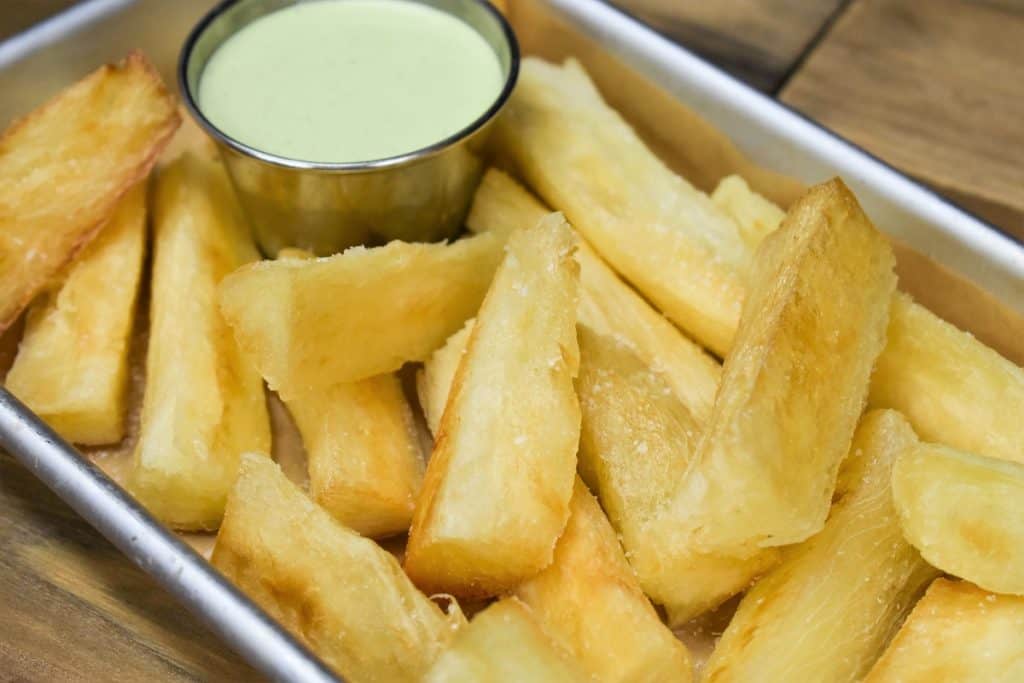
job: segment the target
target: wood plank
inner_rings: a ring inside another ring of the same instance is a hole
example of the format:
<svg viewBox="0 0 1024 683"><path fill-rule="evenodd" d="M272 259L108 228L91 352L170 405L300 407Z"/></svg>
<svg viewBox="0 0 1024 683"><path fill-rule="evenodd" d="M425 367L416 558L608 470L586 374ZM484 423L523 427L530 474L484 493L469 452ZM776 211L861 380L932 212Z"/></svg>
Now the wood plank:
<svg viewBox="0 0 1024 683"><path fill-rule="evenodd" d="M781 99L908 173L919 178L1010 233L1024 240L1024 3L1018 1L917 0L859 0L852 4L781 92Z"/></svg>
<svg viewBox="0 0 1024 683"><path fill-rule="evenodd" d="M148 576L136 567L10 456L0 451L0 603L3 615L0 623L0 679L15 681L139 681L260 680L259 676Z"/></svg>
<svg viewBox="0 0 1024 683"><path fill-rule="evenodd" d="M678 42L762 91L773 92L831 16L843 5L843 0L718 0L712 2L696 2L680 0L611 0L617 5L673 40Z"/></svg>

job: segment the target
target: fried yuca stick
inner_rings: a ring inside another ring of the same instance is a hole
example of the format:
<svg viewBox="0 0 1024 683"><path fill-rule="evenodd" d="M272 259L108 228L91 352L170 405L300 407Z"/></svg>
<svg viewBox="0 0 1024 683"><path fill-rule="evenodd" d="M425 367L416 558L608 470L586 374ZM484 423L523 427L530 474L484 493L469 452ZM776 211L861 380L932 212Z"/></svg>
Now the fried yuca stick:
<svg viewBox="0 0 1024 683"><path fill-rule="evenodd" d="M559 539L551 565L516 589L515 594L529 607L548 635L572 655L596 680L608 683L690 681L693 674L687 649L664 625L642 591L612 528L597 502L578 478L571 504L571 514L565 530Z"/></svg>
<svg viewBox="0 0 1024 683"><path fill-rule="evenodd" d="M303 438L307 453L311 497L345 525L365 536L378 538L405 532L410 526L416 496L422 481L424 462L411 411L397 375L385 374L352 383L342 383L316 394L286 402Z"/></svg>
<svg viewBox="0 0 1024 683"><path fill-rule="evenodd" d="M923 439L944 443L955 448L985 456L1024 463L1024 369L1007 360L969 334L948 323L913 301L908 295L900 293L893 300L887 347L879 359L872 380L870 399L872 405L897 409L905 413Z"/></svg>
<svg viewBox="0 0 1024 683"><path fill-rule="evenodd" d="M923 598L919 601L887 650L865 679L865 683L935 683L941 681L964 683L1010 683L1024 679L1024 598L992 594L966 582L956 582L941 578L934 581Z"/></svg>
<svg viewBox="0 0 1024 683"><path fill-rule="evenodd" d="M581 239L576 258L580 266L580 298L578 312L580 321L597 331L623 340L647 363L660 372L693 415L701 420L709 416L721 375L721 366L627 285L621 281L615 272ZM548 211L533 195L506 174L496 169L490 169L485 175L477 192L467 222L468 229L477 233L489 232L507 237L517 226L534 224Z"/></svg>
<svg viewBox="0 0 1024 683"><path fill-rule="evenodd" d="M154 255L145 387L139 438L128 483L132 492L150 511L167 524L180 529L214 529L220 523L227 495L235 478L239 456L248 450L270 451L270 431L261 377L243 358L217 308L216 293L219 280L240 265L259 258L221 164L188 152L160 173L156 184L154 206Z"/></svg>
<svg viewBox="0 0 1024 683"><path fill-rule="evenodd" d="M174 99L142 53L133 53L118 64L103 66L8 128L0 138L0 332L8 327L28 303L96 236L114 212L121 197L147 174L180 122Z"/></svg>
<svg viewBox="0 0 1024 683"><path fill-rule="evenodd" d="M529 606L548 635L574 656L595 679L608 682L687 681L691 680L691 665L687 649L663 624L643 593L635 575L624 555L615 532L602 510L581 480L577 478L570 506L569 520L556 545L552 563L537 575L521 584L514 593ZM472 325L454 335L425 365L421 403L427 416L444 409L458 360L464 351ZM584 353L581 346L581 374Z"/></svg>
<svg viewBox="0 0 1024 683"><path fill-rule="evenodd" d="M492 236L480 236L447 244L414 244L395 241L378 248L353 247L338 255L312 260L288 259L256 263L225 278L220 290L220 306L241 347L251 356L270 386L288 400L344 382L351 382L399 369L406 361L423 360L477 311L502 254L500 244Z"/></svg>
<svg viewBox="0 0 1024 683"><path fill-rule="evenodd" d="M581 360L577 389L583 414L578 469L599 498L619 536L645 593L664 606L671 625L676 626L730 598L778 561L778 552L773 548L738 557L697 553L687 542L680 542L670 525L653 523L669 511L676 494L692 466L700 434L699 426L664 380L624 344L580 324L579 333Z"/></svg>
<svg viewBox="0 0 1024 683"><path fill-rule="evenodd" d="M750 253L735 224L704 195L666 167L645 145L621 117L606 105L580 65L572 59L560 67L532 57L523 60L516 90L495 126L494 141L500 153L548 204L564 212L570 222L608 262L672 320L708 348L724 357L739 320Z"/></svg>
<svg viewBox="0 0 1024 683"><path fill-rule="evenodd" d="M573 383L579 363L575 329L577 273L572 232L560 214L550 214L535 226L514 233L475 323L467 351L456 375L415 510L404 567L416 583L425 589L467 596L486 596L509 590L551 563L554 546L568 518L576 461L580 414Z"/></svg>
<svg viewBox="0 0 1024 683"><path fill-rule="evenodd" d="M1024 413L1024 371L967 333L946 322L902 293L897 293L892 302L886 347L878 360L872 379L869 401L872 406L894 408L907 416L922 439L945 443L957 449L1002 459L1024 462L1024 425L1019 417ZM712 196L713 201L734 218L744 235L762 235L769 231L775 215L783 215L780 210L734 177L724 179Z"/></svg>
<svg viewBox="0 0 1024 683"><path fill-rule="evenodd" d="M423 457L411 410L397 376L389 373L350 383L343 383L286 401L303 440L307 455L310 494L313 499L346 526L365 536L379 538L405 532L410 525L415 499L422 481ZM311 254L298 249L283 249L277 258L312 259Z"/></svg>
<svg viewBox="0 0 1024 683"><path fill-rule="evenodd" d="M437 436L453 379L468 345L475 319L469 319L463 327L446 341L445 345L434 352L417 375L417 392L428 427L432 435Z"/></svg>
<svg viewBox="0 0 1024 683"><path fill-rule="evenodd" d="M656 209L686 217L705 216L709 210L702 194L682 190L620 117L604 103L580 66L571 61L562 67L527 58L524 62L517 88L496 128L499 150L554 209L561 210L602 255L688 334L723 357L735 330L753 244L766 228L751 219L765 209L762 202L746 198L747 210L731 210L722 195L711 207L743 222L735 239L720 218L696 221L691 230L667 229ZM908 300L893 303L888 348L880 358L872 382L871 405L896 409L908 417L920 437L983 455L1024 462L1024 403L1024 371L981 343ZM671 284L685 278L702 281L715 292ZM737 255L738 244L749 252L746 258ZM675 254L682 249L691 257L683 259ZM743 190L733 183L730 190L738 194ZM761 209L749 211L753 202Z"/></svg>
<svg viewBox="0 0 1024 683"><path fill-rule="evenodd" d="M340 674L353 681L418 681L455 634L453 626L438 607L412 585L393 556L369 540L344 527L306 497L267 456L248 453L242 457L239 475L231 494L212 557L212 564Z"/></svg>
<svg viewBox="0 0 1024 683"><path fill-rule="evenodd" d="M527 607L514 598L506 598L492 605L474 617L468 626L461 629L450 648L443 652L423 679L423 683L505 683L513 681L528 681L532 683L581 683L591 680L565 652L560 651L545 634Z"/></svg>
<svg viewBox="0 0 1024 683"><path fill-rule="evenodd" d="M751 190L745 180L737 175L730 175L720 181L711 195L712 202L736 223L745 242L752 251L757 249L763 239L778 228L785 216L785 212L769 200Z"/></svg>
<svg viewBox="0 0 1024 683"><path fill-rule="evenodd" d="M6 381L6 387L66 439L76 443L93 445L119 442L125 434L129 347L146 244L145 182L139 184L123 198L105 230L83 250L80 260L72 265L63 282L29 309L25 333Z"/></svg>
<svg viewBox="0 0 1024 683"><path fill-rule="evenodd" d="M835 683L859 681L874 663L920 592L937 574L903 538L889 490L892 466L903 449L918 442L907 420L894 411L875 411L865 415L858 428L848 459L861 461L843 465L858 470L857 480L835 505L824 530L786 553L785 561L763 578L746 594L703 671L706 683L734 681L817 681Z"/></svg>
<svg viewBox="0 0 1024 683"><path fill-rule="evenodd" d="M993 592L1024 595L1024 465L956 451L941 445L921 444L906 451L895 465L892 480L892 494L905 536L934 566Z"/></svg>

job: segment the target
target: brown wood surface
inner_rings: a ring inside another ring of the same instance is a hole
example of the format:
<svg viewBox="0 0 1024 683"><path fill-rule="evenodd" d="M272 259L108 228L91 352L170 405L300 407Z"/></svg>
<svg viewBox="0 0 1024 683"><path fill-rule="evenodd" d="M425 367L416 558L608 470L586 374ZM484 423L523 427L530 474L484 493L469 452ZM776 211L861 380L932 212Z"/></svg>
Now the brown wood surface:
<svg viewBox="0 0 1024 683"><path fill-rule="evenodd" d="M1019 238L1024 240L1024 3L1019 0L988 1L950 0L860 0L851 4L781 92L781 99L906 172L921 179Z"/></svg>
<svg viewBox="0 0 1024 683"><path fill-rule="evenodd" d="M1006 229L1024 238L1024 2L1017 0L739 0L615 0L621 7L763 90L780 95L783 100ZM8 456L0 453L0 681L258 680L256 675L169 596ZM72 0L5 0L0 11L0 39L70 4Z"/></svg>

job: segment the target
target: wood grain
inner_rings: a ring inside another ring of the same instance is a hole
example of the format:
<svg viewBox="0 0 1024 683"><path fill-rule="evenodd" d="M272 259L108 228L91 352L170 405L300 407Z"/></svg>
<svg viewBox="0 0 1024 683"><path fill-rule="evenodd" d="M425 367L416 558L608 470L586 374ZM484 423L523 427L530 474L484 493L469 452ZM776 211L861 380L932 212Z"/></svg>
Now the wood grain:
<svg viewBox="0 0 1024 683"><path fill-rule="evenodd" d="M135 681L259 680L258 675L204 627L176 601L7 454L0 452L0 606L0 681Z"/></svg>
<svg viewBox="0 0 1024 683"><path fill-rule="evenodd" d="M1024 237L1024 3L953 0L859 0L852 4L781 92L781 99L908 173L919 178L1019 238Z"/></svg>
<svg viewBox="0 0 1024 683"><path fill-rule="evenodd" d="M618 6L672 39L711 61L762 91L773 93L830 17L844 4L843 0L718 0L712 2L679 0L611 0Z"/></svg>

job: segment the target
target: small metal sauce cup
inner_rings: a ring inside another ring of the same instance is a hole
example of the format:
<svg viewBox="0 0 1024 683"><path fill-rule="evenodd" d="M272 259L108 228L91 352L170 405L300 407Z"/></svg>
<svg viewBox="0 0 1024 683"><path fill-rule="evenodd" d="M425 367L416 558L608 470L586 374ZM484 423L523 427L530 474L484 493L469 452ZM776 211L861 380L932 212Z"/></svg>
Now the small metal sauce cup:
<svg viewBox="0 0 1024 683"><path fill-rule="evenodd" d="M206 63L220 44L255 19L303 0L228 0L215 7L195 26L184 44L179 61L179 79L184 101L192 115L217 143L259 245L266 255L274 256L284 247L300 247L325 256L358 244L374 244L396 239L407 241L436 241L452 237L461 227L484 167L483 148L491 122L506 102L517 79L519 64L518 42L504 17L485 0L413 0L457 17L479 33L496 52L505 82L494 103L469 125L449 137L424 148L374 161L325 163L292 159L261 151L222 132L205 117L197 101L198 86Z"/></svg>

